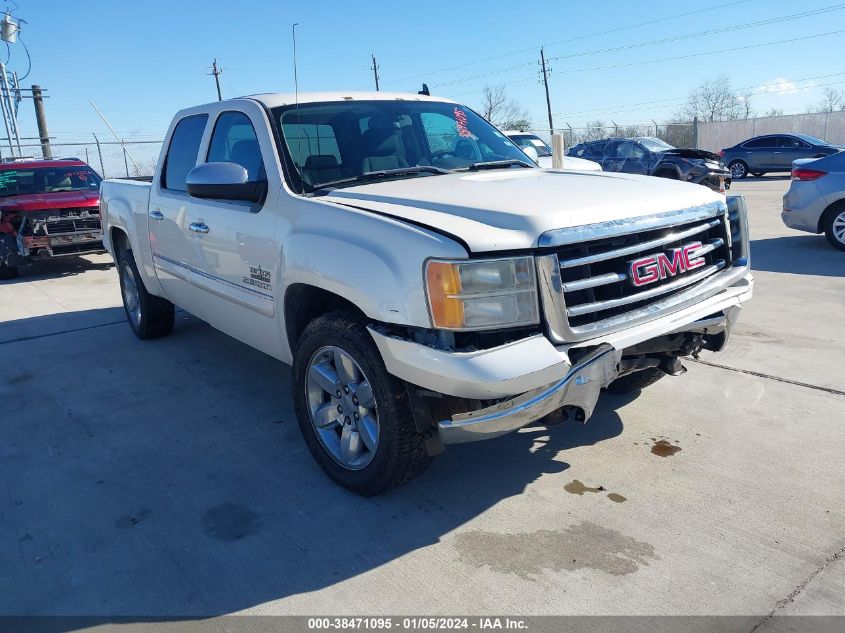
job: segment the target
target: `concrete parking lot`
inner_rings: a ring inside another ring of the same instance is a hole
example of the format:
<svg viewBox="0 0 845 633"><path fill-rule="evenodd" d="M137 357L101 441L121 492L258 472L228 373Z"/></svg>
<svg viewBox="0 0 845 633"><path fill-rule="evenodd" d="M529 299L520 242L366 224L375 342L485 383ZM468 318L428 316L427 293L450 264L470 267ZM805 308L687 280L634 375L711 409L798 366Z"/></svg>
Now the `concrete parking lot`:
<svg viewBox="0 0 845 633"><path fill-rule="evenodd" d="M124 321L115 272L105 255L38 266L14 282L0 282L0 614L63 614L147 616L210 615L246 612L265 614L737 614L758 616L766 631L771 613L845 614L845 257L821 237L793 232L780 224L780 197L789 184L785 177L740 181L733 189L747 196L751 216L755 298L746 308L728 350L689 363L687 375L662 380L636 398L606 395L588 424L529 429L488 442L451 447L424 477L379 498L361 499L333 485L316 466L300 437L289 396L288 368L180 312L173 336L152 342L137 341Z"/></svg>

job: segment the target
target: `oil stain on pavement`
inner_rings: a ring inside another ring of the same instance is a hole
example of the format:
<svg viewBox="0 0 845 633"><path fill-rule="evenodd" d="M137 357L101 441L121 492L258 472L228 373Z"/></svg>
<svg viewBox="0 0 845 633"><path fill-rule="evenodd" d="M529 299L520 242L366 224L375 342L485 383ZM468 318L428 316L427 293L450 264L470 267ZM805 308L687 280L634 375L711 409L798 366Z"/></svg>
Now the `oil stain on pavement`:
<svg viewBox="0 0 845 633"><path fill-rule="evenodd" d="M637 571L641 565L647 565L649 560L657 560L653 545L625 535L615 530L606 528L586 521L562 530L540 530L532 533L508 534L483 531L471 531L455 535L455 546L462 562L477 567L489 566L493 571L514 574L524 579L533 580L545 569L557 571L587 568L605 572L612 575L625 575Z"/></svg>
<svg viewBox="0 0 845 633"><path fill-rule="evenodd" d="M671 456L682 450L680 446L673 445L668 441L664 439L658 440L654 438L651 438L654 443L651 449L651 453L658 456L663 457Z"/></svg>
<svg viewBox="0 0 845 633"><path fill-rule="evenodd" d="M225 541L232 541L240 539L256 531L260 525L257 519L257 515L248 507L232 503L225 503L208 509L203 516L203 525L207 533L214 538Z"/></svg>
<svg viewBox="0 0 845 633"><path fill-rule="evenodd" d="M585 492L596 493L605 491L605 487L601 485L594 487L587 486L577 479L575 479L563 487L568 493L580 496L583 496ZM617 503L621 503L628 500L627 498L617 493L607 493L607 498Z"/></svg>

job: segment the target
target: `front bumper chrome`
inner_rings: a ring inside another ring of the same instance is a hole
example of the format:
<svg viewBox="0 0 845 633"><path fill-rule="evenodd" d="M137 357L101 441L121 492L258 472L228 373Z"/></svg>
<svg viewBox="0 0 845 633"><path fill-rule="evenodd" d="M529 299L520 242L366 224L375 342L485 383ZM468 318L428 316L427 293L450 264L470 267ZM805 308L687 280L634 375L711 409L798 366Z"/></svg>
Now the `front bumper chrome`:
<svg viewBox="0 0 845 633"><path fill-rule="evenodd" d="M621 352L604 343L578 363L559 381L486 408L470 412L455 415L449 420L440 421L438 425L440 438L444 444L469 442L496 437L518 429L564 406L572 406L583 410L585 419L591 416L602 389L617 377Z"/></svg>

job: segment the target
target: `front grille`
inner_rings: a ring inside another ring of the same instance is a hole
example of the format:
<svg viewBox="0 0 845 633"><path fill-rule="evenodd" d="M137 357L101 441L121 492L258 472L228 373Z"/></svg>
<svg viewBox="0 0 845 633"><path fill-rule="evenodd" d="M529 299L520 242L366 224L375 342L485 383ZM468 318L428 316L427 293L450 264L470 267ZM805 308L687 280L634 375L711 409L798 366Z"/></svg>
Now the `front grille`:
<svg viewBox="0 0 845 633"><path fill-rule="evenodd" d="M571 327L578 327L635 309L654 298L688 286L724 268L731 261L726 240L725 222L721 217L709 220L693 222L667 228L589 242L565 248L557 251L567 316ZM700 241L703 247L695 252L695 256L703 256L705 265L640 287L634 286L630 278L629 262L642 256L667 252L694 241Z"/></svg>
<svg viewBox="0 0 845 633"><path fill-rule="evenodd" d="M39 236L52 236L69 234L88 231L98 231L101 227L99 212L98 208L66 208L37 213L37 216L31 218L32 234Z"/></svg>
<svg viewBox="0 0 845 633"><path fill-rule="evenodd" d="M712 294L718 290L711 281L720 271L747 264L747 236L744 229L745 213L741 200L728 211L723 203L658 216L557 231L549 239L551 249L537 258L541 281L544 309L551 337L561 342L582 339L631 326L697 300L698 294ZM696 265L685 269L680 251L685 247L689 250L689 260ZM646 261L635 267L642 285L634 285L632 261Z"/></svg>

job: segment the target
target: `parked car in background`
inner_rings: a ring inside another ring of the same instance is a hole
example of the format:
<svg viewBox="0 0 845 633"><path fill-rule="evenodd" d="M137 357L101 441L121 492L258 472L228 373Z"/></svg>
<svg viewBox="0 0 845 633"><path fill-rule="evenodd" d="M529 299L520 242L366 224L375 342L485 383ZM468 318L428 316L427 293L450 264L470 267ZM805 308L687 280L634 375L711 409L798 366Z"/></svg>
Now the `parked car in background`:
<svg viewBox="0 0 845 633"><path fill-rule="evenodd" d="M770 172L789 172L794 160L808 158L818 158L836 153L844 148L805 134L772 134L749 139L729 148L723 149L719 152L723 163L728 166L733 179L744 179L749 173L759 177Z"/></svg>
<svg viewBox="0 0 845 633"><path fill-rule="evenodd" d="M0 278L15 278L18 274L20 265L32 260L104 252L99 211L99 196L100 176L83 161L73 158L52 160L30 160L0 163Z"/></svg>
<svg viewBox="0 0 845 633"><path fill-rule="evenodd" d="M799 159L794 162L790 186L783 198L783 207L782 218L785 225L791 228L818 234L824 232L832 245L841 250L845 250L845 152L838 153L817 159Z"/></svg>
<svg viewBox="0 0 845 633"><path fill-rule="evenodd" d="M538 158L536 162L541 168L553 168L552 148L536 135L528 132L512 131L504 131L503 133L512 141L522 149L532 148L536 151ZM601 165L594 161L565 155L563 161L562 169L569 169L591 171L602 171Z"/></svg>
<svg viewBox="0 0 845 633"><path fill-rule="evenodd" d="M567 150L567 156L582 158L598 162L604 171L650 175L700 184L723 193L730 187L730 175L716 154L702 150L676 148L656 137L636 137L634 138L611 138L578 144Z"/></svg>

